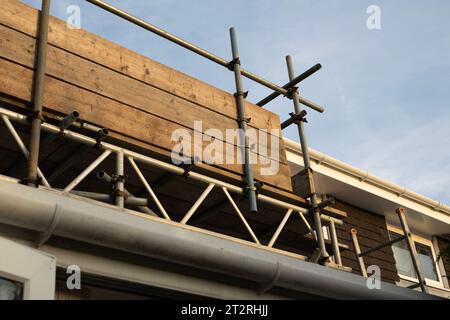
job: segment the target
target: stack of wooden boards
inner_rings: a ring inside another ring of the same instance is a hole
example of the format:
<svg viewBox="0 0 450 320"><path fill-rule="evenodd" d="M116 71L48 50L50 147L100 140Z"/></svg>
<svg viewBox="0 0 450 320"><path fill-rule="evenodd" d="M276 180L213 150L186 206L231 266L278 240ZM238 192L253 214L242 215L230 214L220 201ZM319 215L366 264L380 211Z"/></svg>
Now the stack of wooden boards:
<svg viewBox="0 0 450 320"><path fill-rule="evenodd" d="M237 112L234 95L225 92L83 30L76 30L68 28L65 22L51 17L49 32L49 43L45 87L44 106L48 116L66 114L76 110L80 113L83 120L96 125L110 129L116 137L161 153L169 154L176 142L171 140L172 131L181 128L187 129L193 135L195 120L202 120L203 131L213 128L221 131L225 138L225 129L236 129L238 125L236 120ZM36 39L39 11L16 0L2 0L2 7L0 11L0 94L26 102L31 102L35 60ZM279 156L272 159L279 162L279 169L276 175L261 175L261 164L254 165L256 179L273 188L289 192L292 191L289 169L281 135L279 116L250 103L246 103L246 116L251 119L249 124L251 128L271 130L278 129L278 133L274 135L278 141L280 147ZM243 164L216 164L209 169L226 173L240 177L243 173ZM269 150L265 157L271 157L270 136L267 144ZM206 146L210 142L202 142Z"/></svg>

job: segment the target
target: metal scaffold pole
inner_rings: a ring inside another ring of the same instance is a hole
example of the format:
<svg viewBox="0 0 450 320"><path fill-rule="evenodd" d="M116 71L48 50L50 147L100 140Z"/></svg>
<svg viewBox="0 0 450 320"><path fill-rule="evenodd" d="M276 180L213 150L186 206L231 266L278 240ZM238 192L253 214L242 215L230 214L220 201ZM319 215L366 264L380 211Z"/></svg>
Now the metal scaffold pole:
<svg viewBox="0 0 450 320"><path fill-rule="evenodd" d="M329 257L326 250L320 215L320 210L316 192L314 179L312 178L313 173L311 167L308 147L304 125L305 119L303 115L302 117L294 122L297 124L302 151L304 164L304 168L306 175L308 175L310 199L310 204L313 215L314 227L317 239L318 248L321 252L322 260L328 260ZM297 87L292 87L291 93L295 111L295 115L307 114L302 109L298 100L299 93ZM295 78L295 73L293 63L291 56L287 56L286 59L289 77L292 82Z"/></svg>
<svg viewBox="0 0 450 320"><path fill-rule="evenodd" d="M51 0L43 0L40 14L39 25L39 35L37 47L36 66L33 94L33 107L31 115L31 126L29 147L28 170L27 183L30 185L37 185L38 177L38 172L39 152L40 146L41 126L43 119L42 110L43 106L45 74L46 66L49 21Z"/></svg>
<svg viewBox="0 0 450 320"><path fill-rule="evenodd" d="M241 71L241 66L236 33L234 28L230 28L230 34L233 60L229 64L230 67L234 72L236 87L236 91L235 95L236 101L239 127L240 129L240 143L242 150L243 148L242 156L244 160L244 172L246 185L245 187L250 207L250 212L255 213L258 211L257 206L257 199L254 178L253 166L250 162L250 150L249 139L246 133L247 131L247 125L249 120L245 114L245 98L247 94L244 90L243 87Z"/></svg>

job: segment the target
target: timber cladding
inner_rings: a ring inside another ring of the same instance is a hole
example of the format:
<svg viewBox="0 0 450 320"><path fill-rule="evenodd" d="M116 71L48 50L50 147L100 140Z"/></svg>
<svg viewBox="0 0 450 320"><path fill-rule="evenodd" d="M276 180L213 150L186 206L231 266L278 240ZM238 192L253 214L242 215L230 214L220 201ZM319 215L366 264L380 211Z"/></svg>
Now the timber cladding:
<svg viewBox="0 0 450 320"><path fill-rule="evenodd" d="M386 242L389 241L388 234L387 225L384 217L364 210L343 202L337 200L333 207L337 209L345 211L347 215L342 226L337 226L337 233L339 241L344 244L348 245L350 249L342 252L342 260L344 265L352 268L354 273L360 274L360 270L357 263L353 249L353 246L350 234L350 229L355 228L358 232L358 240L362 251L364 251ZM370 265L377 265L380 267L382 280L387 282L394 283L399 280L394 257L391 247L387 246L364 257L366 268Z"/></svg>
<svg viewBox="0 0 450 320"><path fill-rule="evenodd" d="M218 129L225 138L227 129L237 129L237 110L233 95L225 92L85 31L69 29L63 21L51 17L50 22L44 104L45 110L59 114L66 114L75 110L79 112L83 120L109 129L114 133L170 152L177 141L170 140L175 129L185 129L192 136L191 151L195 146L204 150L211 142L206 141L194 141L194 121L202 121L201 134L210 129ZM15 0L3 0L0 12L0 93L28 102L31 102L34 71L38 11ZM253 104L246 102L246 115L250 120L249 127L254 129L277 130L259 143L263 150L257 149L253 153L261 160L254 166L255 178L271 186L288 191L292 190L289 170L280 130L280 120L278 116ZM223 143L223 157L237 158L237 141ZM224 170L241 175L244 171L241 163L214 164ZM277 175L262 175L260 169L269 167L269 161L276 161L279 167ZM273 140L280 146L279 152L272 154ZM219 141L222 137L208 133ZM234 148L234 155L229 152Z"/></svg>

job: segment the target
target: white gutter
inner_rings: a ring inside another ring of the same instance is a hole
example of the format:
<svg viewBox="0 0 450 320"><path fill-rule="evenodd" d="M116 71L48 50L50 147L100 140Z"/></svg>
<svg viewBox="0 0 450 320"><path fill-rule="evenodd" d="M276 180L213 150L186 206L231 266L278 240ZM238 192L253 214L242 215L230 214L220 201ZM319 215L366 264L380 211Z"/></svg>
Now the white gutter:
<svg viewBox="0 0 450 320"><path fill-rule="evenodd" d="M437 297L383 282L379 290L372 290L368 288L366 279L358 275L337 270L264 250L255 246L229 240L172 222L149 216L135 214L129 211L78 198L62 192L35 188L0 180L0 223L35 231L40 233L38 243L42 245L52 235L110 248L197 269L224 275L241 280L248 280L255 284L255 290L263 292L275 287L332 299L440 299Z"/></svg>
<svg viewBox="0 0 450 320"><path fill-rule="evenodd" d="M361 170L355 167L315 150L309 148L309 152L311 159L315 161L320 165L325 165L339 171L354 177L378 187L391 192L400 197L402 197L427 207L437 212L441 212L450 215L450 207L442 203L426 197L408 189L376 176L366 171ZM301 146L294 141L286 138L283 138L286 149L286 151L292 152L302 156Z"/></svg>

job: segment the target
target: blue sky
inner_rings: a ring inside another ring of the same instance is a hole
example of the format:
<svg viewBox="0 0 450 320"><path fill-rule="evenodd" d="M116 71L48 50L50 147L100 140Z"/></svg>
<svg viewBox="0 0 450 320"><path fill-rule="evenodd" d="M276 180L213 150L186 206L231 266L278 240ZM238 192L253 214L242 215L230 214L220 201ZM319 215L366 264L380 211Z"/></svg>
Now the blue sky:
<svg viewBox="0 0 450 320"><path fill-rule="evenodd" d="M322 70L301 85L302 95L324 106L327 113L321 114L309 110L308 138L310 147L442 202L450 204L450 2L446 0L421 1L395 0L346 0L249 0L245 1L229 0L135 0L129 1L109 0L110 3L225 58L230 57L230 49L228 28L233 25L237 30L243 67L279 84L288 82L284 56L288 54L293 56L298 74L318 62L323 65ZM225 90L234 91L233 75L222 68L81 0L53 0L52 14L66 20L66 7L72 4L81 6L83 28ZM381 30L370 30L366 28L367 7L374 4L381 8ZM250 91L249 99L254 102L269 94L268 90L250 81L245 81L245 88ZM291 101L278 99L267 108L285 118L292 109ZM285 136L298 141L295 127L284 131ZM40 0L26 0L22 2L40 7Z"/></svg>

